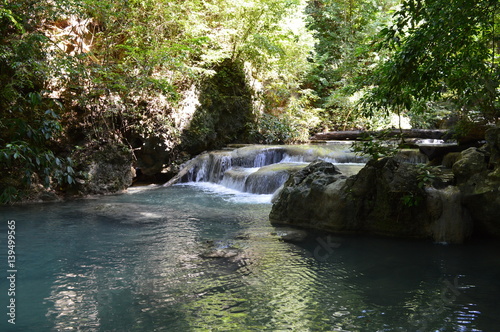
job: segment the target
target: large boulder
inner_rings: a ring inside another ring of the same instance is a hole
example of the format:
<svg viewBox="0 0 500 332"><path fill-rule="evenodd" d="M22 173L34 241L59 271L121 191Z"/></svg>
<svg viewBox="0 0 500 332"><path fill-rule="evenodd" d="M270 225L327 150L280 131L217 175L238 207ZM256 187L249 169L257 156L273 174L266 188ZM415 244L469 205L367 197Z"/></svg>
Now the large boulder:
<svg viewBox="0 0 500 332"><path fill-rule="evenodd" d="M273 206L270 215L271 222L275 224L284 224L342 232L348 232L356 229L356 225L351 225L346 222L347 219L346 214L350 214L350 210L347 205L346 192L341 189L345 187L346 178L333 164L321 161L312 163L288 179L283 188L276 193L273 199Z"/></svg>
<svg viewBox="0 0 500 332"><path fill-rule="evenodd" d="M450 194L442 189L422 186L423 177L421 168L415 165L399 162L392 158L385 158L371 161L356 175L347 178L341 174L334 165L324 162L313 163L289 179L275 198L270 217L272 224L284 224L330 231L338 233L364 233L409 238L428 238L437 241L461 243L471 234L466 211L462 211L456 192ZM449 204L454 204L454 208L450 210Z"/></svg>
<svg viewBox="0 0 500 332"><path fill-rule="evenodd" d="M486 163L487 155L485 151L482 151L476 148L470 148L463 151L460 156L458 160L453 164L452 169L456 179L462 185L475 186L477 182L482 182L482 180L486 174L487 170L487 165Z"/></svg>
<svg viewBox="0 0 500 332"><path fill-rule="evenodd" d="M135 175L135 171L132 167L132 154L128 149L119 143L105 143L101 145L90 146L75 156L79 166L76 170L79 174L85 175L76 179L77 186L73 189L77 191L72 194L82 195L110 194L122 191L128 188L131 184Z"/></svg>
<svg viewBox="0 0 500 332"><path fill-rule="evenodd" d="M347 178L339 173L333 165L323 162L312 163L287 181L283 189L276 195L270 216L272 224L285 224L344 233L364 233L413 238L429 238L439 242L460 243L472 235L472 229L475 234L500 237L500 128L489 128L485 134L487 144L480 148L473 147L456 154L450 164L452 164L453 177L451 183L448 175L433 174L419 166L400 162L392 158L371 161L356 175Z"/></svg>
<svg viewBox="0 0 500 332"><path fill-rule="evenodd" d="M463 205L469 210L474 223L475 232L485 235L492 235L500 238L500 127L487 129L485 136L487 141L486 145L480 148L471 148L462 152L458 160L453 166L453 171L461 192Z"/></svg>

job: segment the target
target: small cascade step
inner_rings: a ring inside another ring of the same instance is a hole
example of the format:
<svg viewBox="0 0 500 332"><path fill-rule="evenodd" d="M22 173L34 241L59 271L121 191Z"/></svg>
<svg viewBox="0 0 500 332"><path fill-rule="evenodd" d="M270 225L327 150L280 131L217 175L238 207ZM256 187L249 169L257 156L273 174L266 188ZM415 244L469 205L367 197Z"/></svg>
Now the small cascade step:
<svg viewBox="0 0 500 332"><path fill-rule="evenodd" d="M207 182L216 184L239 191L256 194L272 194L296 171L317 160L321 160L335 164L345 176L351 176L357 174L367 161L367 157L357 155L351 149L352 142L335 142L331 144L317 145L257 145L231 146L232 149L214 151L202 154L188 162L185 167L177 176L165 185L170 185L180 182ZM415 149L400 152L401 161L415 163L427 162L427 157Z"/></svg>

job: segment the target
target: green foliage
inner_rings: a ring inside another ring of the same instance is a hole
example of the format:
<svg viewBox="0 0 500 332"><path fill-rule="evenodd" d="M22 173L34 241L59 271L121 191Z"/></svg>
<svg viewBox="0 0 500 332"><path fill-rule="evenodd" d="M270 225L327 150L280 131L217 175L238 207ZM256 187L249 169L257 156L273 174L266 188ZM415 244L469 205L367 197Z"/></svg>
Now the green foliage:
<svg viewBox="0 0 500 332"><path fill-rule="evenodd" d="M0 88L0 163L2 167L2 177L0 181L0 203L8 203L23 197L34 181L48 186L52 184L61 186L73 183L74 174L71 159L56 156L51 145L62 129L58 113L61 105L56 101L47 97L46 82L49 76L50 69L46 60L48 40L38 29L43 21L55 13L54 5L43 2L19 1L15 2L4 2L0 12L0 80L2 84Z"/></svg>
<svg viewBox="0 0 500 332"><path fill-rule="evenodd" d="M199 105L189 126L182 135L182 148L191 153L196 154L209 149L219 148L230 142L244 142L248 139L247 124L253 122L254 115L252 101L252 94L247 82L242 63L227 60L215 67L216 74L203 80L199 85L200 92Z"/></svg>
<svg viewBox="0 0 500 332"><path fill-rule="evenodd" d="M422 189L426 186L431 186L435 179L436 179L436 175L432 172L433 168L433 167L425 165L426 164L418 164L416 165L417 169L417 175L418 185L417 183L418 188Z"/></svg>
<svg viewBox="0 0 500 332"><path fill-rule="evenodd" d="M373 45L378 33L389 19L389 8L397 2L389 0L382 1L321 0L309 2L307 9L309 26L315 33L317 40L315 49L314 66L308 77L306 84L316 92L318 96L316 107L324 109L322 120L324 129L332 129L345 130L349 128L366 128L370 126L360 112L356 102L359 97L357 77L361 75L369 75L378 58L385 56L386 52L374 49Z"/></svg>
<svg viewBox="0 0 500 332"><path fill-rule="evenodd" d="M394 156L398 151L398 146L396 141L392 141L388 139L387 135L388 131L382 131L378 133L367 133L362 135L361 139L353 143L352 150L356 153L360 155L365 155L370 157L375 160L379 159L383 157L387 157Z"/></svg>
<svg viewBox="0 0 500 332"><path fill-rule="evenodd" d="M458 117L472 121L492 122L499 117L498 1L434 0L404 0L391 22L391 7L400 1L346 0L217 0L211 1L107 0L1 1L0 15L0 160L7 170L1 180L3 201L18 198L32 181L59 187L73 184L75 175L70 157L75 145L88 146L110 142L140 151L150 141L159 152L175 154L176 147L192 144L193 151L251 139L266 143L292 143L307 140L311 131L322 129L374 128L383 124L387 113L409 114L413 124L420 127L433 127L452 110L460 110ZM186 132L185 119L179 116L180 102L187 90L199 92L199 105ZM376 158L393 153L393 149L372 136L360 144L359 151ZM362 110L356 101L364 94Z"/></svg>
<svg viewBox="0 0 500 332"><path fill-rule="evenodd" d="M422 196L417 193L411 192L409 193L407 193L401 197L401 202L404 206L409 207L415 207L420 205L423 199Z"/></svg>
<svg viewBox="0 0 500 332"><path fill-rule="evenodd" d="M412 107L407 115L413 128L419 128L428 129L439 128L443 126L446 127L445 123L449 118L453 116L453 112L454 104L447 102L438 102L428 101L426 102L421 100L421 101L413 103Z"/></svg>
<svg viewBox="0 0 500 332"><path fill-rule="evenodd" d="M264 108L270 112L259 115L256 123L252 124L251 129L251 135L254 141L261 143L298 143L307 141L320 122L319 115L320 110L312 107L316 97L313 91L308 89L296 90L289 89L283 84L274 84L268 87L264 100Z"/></svg>
<svg viewBox="0 0 500 332"><path fill-rule="evenodd" d="M34 178L48 188L52 184L56 186L73 185L75 174L71 158L60 158L54 155L54 152L48 148L46 143L59 134L61 130L61 126L58 120L58 116L50 109L45 112L46 118L29 124L21 119L7 119L3 121L2 125L16 133L11 135L12 141L3 145L0 149L0 162L5 168L2 181L2 191L0 201L1 204L9 203L21 197L31 185Z"/></svg>
<svg viewBox="0 0 500 332"><path fill-rule="evenodd" d="M380 47L392 49L394 54L379 65L372 76L365 82L367 86L372 86L363 101L367 115L373 115L374 110L384 109L399 112L405 112L414 109L425 113L427 109L416 106L432 101L454 102L455 108L470 113L479 113L484 121L494 122L500 116L498 90L500 73L498 63L499 32L498 25L498 0L483 0L479 1L457 0L452 1L434 0L419 1L405 0L395 16L395 23L383 30L384 40Z"/></svg>
<svg viewBox="0 0 500 332"><path fill-rule="evenodd" d="M437 177L435 174L435 167L430 166L423 164L416 164L416 171L417 189L413 191L407 193L401 197L401 201L404 206L410 207L419 206L423 202L424 198L423 189L428 186L432 186Z"/></svg>
<svg viewBox="0 0 500 332"><path fill-rule="evenodd" d="M290 117L279 117L269 114L263 114L258 123L257 122L257 127L251 130L251 134L256 142L267 144L281 144L292 143L299 135L299 130Z"/></svg>

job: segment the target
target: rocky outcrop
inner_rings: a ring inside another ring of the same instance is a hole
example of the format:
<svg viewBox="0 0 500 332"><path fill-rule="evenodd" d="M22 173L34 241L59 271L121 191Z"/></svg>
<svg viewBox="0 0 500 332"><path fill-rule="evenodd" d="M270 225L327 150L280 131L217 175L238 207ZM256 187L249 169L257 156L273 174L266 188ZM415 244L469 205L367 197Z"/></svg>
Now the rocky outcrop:
<svg viewBox="0 0 500 332"><path fill-rule="evenodd" d="M440 189L426 190L421 183L423 175L419 166L399 162L392 158L385 158L369 162L358 174L347 178L341 175L334 165L324 162L313 163L289 179L282 190L276 196L270 216L272 224L284 224L324 230L340 233L364 233L409 238L429 238L435 241L461 243L470 235L470 225L465 211L459 213L460 218L456 220L457 214L449 214L448 205L454 203L451 195L439 194ZM460 204L455 196L455 204ZM460 231L450 231L451 227Z"/></svg>
<svg viewBox="0 0 500 332"><path fill-rule="evenodd" d="M199 102L189 124L181 136L182 143L180 149L192 155L198 154L204 151L218 149L229 143L244 142L248 140L249 130L249 124L253 122L255 117L252 101L252 89L247 81L243 63L227 59L214 68L215 75L206 78L199 83Z"/></svg>
<svg viewBox="0 0 500 332"><path fill-rule="evenodd" d="M500 237L500 128L490 128L486 133L487 144L480 148L470 148L459 153L454 153L452 158L447 158L454 174L441 174L438 168L429 169L388 158L370 161L356 176L344 177L334 165L324 162L315 162L298 172L286 182L283 188L275 196L270 218L272 224L284 224L343 233L365 233L410 238L423 238L432 239L437 242L461 243L474 234Z"/></svg>
<svg viewBox="0 0 500 332"><path fill-rule="evenodd" d="M480 148L470 148L462 152L458 160L453 166L453 171L457 181L457 185L461 192L463 205L469 210L474 223L475 231L480 234L500 237L500 127L488 129L485 135L487 141L486 145Z"/></svg>
<svg viewBox="0 0 500 332"><path fill-rule="evenodd" d="M311 164L288 179L283 188L276 193L273 199L273 206L270 215L271 222L275 224L286 224L298 226L332 230L333 231L352 231L356 229L356 225L350 225L345 222L351 212L347 206L347 192L344 190L346 179L333 164L321 161L311 163Z"/></svg>
<svg viewBox="0 0 500 332"><path fill-rule="evenodd" d="M119 192L128 188L132 183L135 173L132 167L132 155L126 148L119 144L114 144L108 143L101 146L95 146L84 151L86 153L77 156L81 169L76 170L81 174L85 174L85 177L76 179L77 183L74 194L80 195L109 194Z"/></svg>

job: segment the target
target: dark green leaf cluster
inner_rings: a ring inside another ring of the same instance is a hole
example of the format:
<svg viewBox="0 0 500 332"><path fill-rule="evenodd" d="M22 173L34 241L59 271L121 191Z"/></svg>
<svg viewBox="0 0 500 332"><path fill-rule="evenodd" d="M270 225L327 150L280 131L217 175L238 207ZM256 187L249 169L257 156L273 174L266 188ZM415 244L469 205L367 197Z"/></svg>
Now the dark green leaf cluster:
<svg viewBox="0 0 500 332"><path fill-rule="evenodd" d="M0 10L0 83L0 153L0 162L3 171L0 181L0 203L6 203L20 198L34 181L48 186L53 182L59 185L72 184L74 172L71 159L57 157L51 147L51 143L63 131L58 113L61 104L47 96L46 85L50 70L47 61L46 47L49 40L37 30L41 23L52 15L55 9L51 5L44 2L21 1L11 2L4 2ZM43 10L45 15L40 15Z"/></svg>
<svg viewBox="0 0 500 332"><path fill-rule="evenodd" d="M360 1L346 0L318 0L309 2L307 9L309 28L313 30L317 39L313 61L314 66L308 77L306 84L316 92L319 97L315 105L323 110L322 118L324 127L344 130L350 128L368 126L358 121L361 117L353 100L353 95L359 90L358 77L365 75L371 75L371 68L378 58L382 57L388 52L384 50L376 50L373 46L378 38L378 33L389 19L389 10L397 1L380 1L364 0Z"/></svg>
<svg viewBox="0 0 500 332"><path fill-rule="evenodd" d="M294 141L299 135L300 130L295 122L289 116L285 117L277 117L271 114L264 114L260 119L258 125L251 130L251 135L256 142L266 144L287 144L294 143Z"/></svg>
<svg viewBox="0 0 500 332"><path fill-rule="evenodd" d="M353 143L352 150L356 153L360 155L369 156L371 159L376 160L381 158L386 157L394 156L398 151L398 145L396 141L390 140L388 135L389 131L383 131L376 133L367 133L362 136L361 139Z"/></svg>
<svg viewBox="0 0 500 332"><path fill-rule="evenodd" d="M384 40L379 47L391 49L394 53L378 67L374 74L365 83L372 87L363 102L367 114L371 116L375 110L384 109L398 112L416 109L414 105L428 101L452 102L462 115L481 119L483 122L496 121L500 115L498 91L500 73L498 64L499 36L499 23L498 0L481 0L477 1L459 0L448 1L438 0L405 0L395 16L394 24L382 30Z"/></svg>

